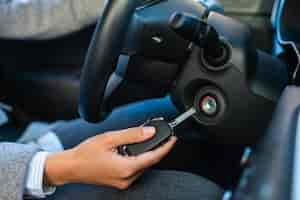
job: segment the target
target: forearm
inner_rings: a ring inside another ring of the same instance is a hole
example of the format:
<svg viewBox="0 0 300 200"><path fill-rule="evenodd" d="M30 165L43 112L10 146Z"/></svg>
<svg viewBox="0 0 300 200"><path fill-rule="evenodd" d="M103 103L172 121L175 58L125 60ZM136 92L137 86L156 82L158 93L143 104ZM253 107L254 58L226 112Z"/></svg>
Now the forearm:
<svg viewBox="0 0 300 200"><path fill-rule="evenodd" d="M75 181L76 183L74 170L78 167L75 161L75 159L73 155L73 150L69 150L61 152L49 155L45 163L44 178L44 185L49 186L58 186L66 184L73 182L74 183Z"/></svg>
<svg viewBox="0 0 300 200"><path fill-rule="evenodd" d="M0 37L5 38L32 39L43 39L52 38L76 31L96 21L97 17L101 14L105 0L30 0L24 1L18 0L4 1L0 0Z"/></svg>
<svg viewBox="0 0 300 200"><path fill-rule="evenodd" d="M0 143L0 185L1 183L0 192L0 199L20 200L23 196L24 184L29 164L34 154L39 150L37 146L33 145L26 145L11 143Z"/></svg>
<svg viewBox="0 0 300 200"><path fill-rule="evenodd" d="M34 129L33 125L27 129L28 133L25 132L23 137L18 142L35 144L40 147L41 151L35 154L29 164L25 184L24 193L24 197L32 199L33 198L37 199L41 199L53 194L55 192L55 188L56 184L43 184L46 183L45 176L44 178L46 161L54 152L62 152L63 148L59 140L53 132L49 132L38 139L34 139L30 137L31 130L29 129ZM63 166L63 163L57 163L56 167L57 166Z"/></svg>

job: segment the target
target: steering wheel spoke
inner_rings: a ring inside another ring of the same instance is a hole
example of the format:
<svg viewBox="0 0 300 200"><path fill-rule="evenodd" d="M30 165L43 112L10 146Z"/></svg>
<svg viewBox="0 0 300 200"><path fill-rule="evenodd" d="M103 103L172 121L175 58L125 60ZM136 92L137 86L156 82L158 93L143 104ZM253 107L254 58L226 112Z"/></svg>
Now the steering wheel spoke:
<svg viewBox="0 0 300 200"><path fill-rule="evenodd" d="M119 86L122 82L124 80L125 74L127 70L130 58L130 56L124 55L120 55L119 59L118 60L117 68L116 69L111 75L106 86L105 92L104 95L104 101L108 99L112 94Z"/></svg>

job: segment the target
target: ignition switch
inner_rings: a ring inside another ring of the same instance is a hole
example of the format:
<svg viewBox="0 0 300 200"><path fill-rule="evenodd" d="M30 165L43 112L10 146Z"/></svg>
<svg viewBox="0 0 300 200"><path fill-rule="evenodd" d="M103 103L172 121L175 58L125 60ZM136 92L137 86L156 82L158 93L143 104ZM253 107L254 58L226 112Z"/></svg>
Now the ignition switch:
<svg viewBox="0 0 300 200"><path fill-rule="evenodd" d="M213 116L217 114L218 110L218 103L216 98L212 96L208 95L205 96L200 100L199 105L200 110L206 115L211 116Z"/></svg>
<svg viewBox="0 0 300 200"><path fill-rule="evenodd" d="M200 88L195 97L193 101L193 105L196 109L197 111L197 115L195 115L196 119L200 121L202 123L211 125L216 123L223 118L227 109L227 106L225 98L222 91L216 87L212 85L208 86L205 86Z"/></svg>

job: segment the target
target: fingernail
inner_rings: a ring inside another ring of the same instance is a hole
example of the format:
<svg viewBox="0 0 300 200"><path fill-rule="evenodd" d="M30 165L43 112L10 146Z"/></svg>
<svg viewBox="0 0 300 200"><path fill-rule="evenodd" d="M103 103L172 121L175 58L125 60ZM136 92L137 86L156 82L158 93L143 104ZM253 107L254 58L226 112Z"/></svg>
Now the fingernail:
<svg viewBox="0 0 300 200"><path fill-rule="evenodd" d="M174 142L177 142L178 138L175 136L171 137L173 138Z"/></svg>
<svg viewBox="0 0 300 200"><path fill-rule="evenodd" d="M150 137L154 135L156 130L155 129L154 127L143 127L143 133L146 137Z"/></svg>
<svg viewBox="0 0 300 200"><path fill-rule="evenodd" d="M176 140L178 140L176 136L171 136L173 137L170 137L169 141L171 141L175 143L178 141Z"/></svg>

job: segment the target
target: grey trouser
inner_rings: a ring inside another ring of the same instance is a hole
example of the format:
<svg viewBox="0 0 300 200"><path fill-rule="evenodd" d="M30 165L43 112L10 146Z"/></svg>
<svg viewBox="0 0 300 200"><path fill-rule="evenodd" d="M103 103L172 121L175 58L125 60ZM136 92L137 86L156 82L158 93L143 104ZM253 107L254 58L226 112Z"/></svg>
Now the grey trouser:
<svg viewBox="0 0 300 200"><path fill-rule="evenodd" d="M222 200L222 190L217 186L211 182L205 179L188 173L172 171L149 171L132 186L128 190L122 191L110 188L84 185L68 185L58 189L54 196L47 199L48 200Z"/></svg>

